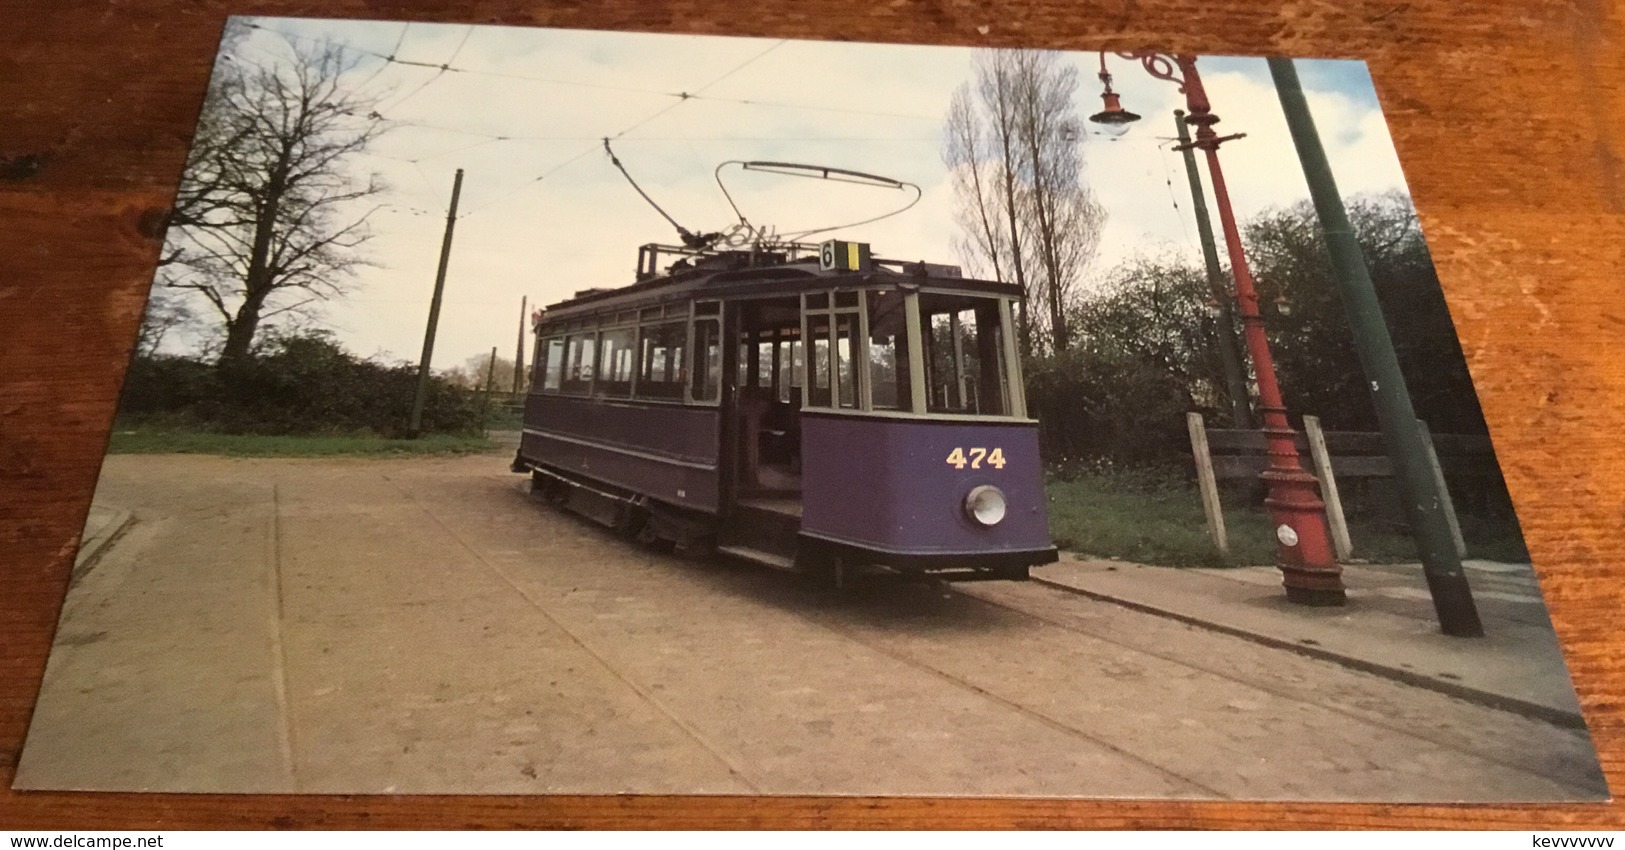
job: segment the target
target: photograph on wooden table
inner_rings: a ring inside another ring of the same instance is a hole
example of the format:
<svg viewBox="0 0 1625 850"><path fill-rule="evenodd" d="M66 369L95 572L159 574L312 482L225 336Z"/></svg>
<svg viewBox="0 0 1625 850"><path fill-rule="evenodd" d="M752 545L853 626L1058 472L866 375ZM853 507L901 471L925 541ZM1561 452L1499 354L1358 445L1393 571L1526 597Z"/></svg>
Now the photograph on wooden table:
<svg viewBox="0 0 1625 850"><path fill-rule="evenodd" d="M887 795L1374 801L1598 801L1608 794L1381 108L1362 61L867 44L388 22L235 18L225 27L15 783L21 789L300 793Z"/></svg>

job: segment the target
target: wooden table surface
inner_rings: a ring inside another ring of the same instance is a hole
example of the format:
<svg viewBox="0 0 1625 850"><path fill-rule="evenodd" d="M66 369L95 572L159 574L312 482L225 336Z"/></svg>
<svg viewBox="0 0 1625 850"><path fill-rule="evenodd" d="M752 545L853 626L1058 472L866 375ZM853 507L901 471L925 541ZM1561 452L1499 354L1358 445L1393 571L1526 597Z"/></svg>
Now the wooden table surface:
<svg viewBox="0 0 1625 850"><path fill-rule="evenodd" d="M0 254L0 787L0 828L922 827L1448 827L1521 828L1625 824L1618 804L1482 807L1234 803L791 798L353 797L16 793L9 791L161 239L163 217L179 176L225 15L299 15L965 45L1132 49L1364 58L1371 66L1578 690L1612 787L1625 788L1625 459L1625 294L1625 147L1618 118L1625 115L1625 3L1413 0L1211 0L1007 0L769 0L712 4L666 0L337 0L325 3L294 0L0 0Z"/></svg>

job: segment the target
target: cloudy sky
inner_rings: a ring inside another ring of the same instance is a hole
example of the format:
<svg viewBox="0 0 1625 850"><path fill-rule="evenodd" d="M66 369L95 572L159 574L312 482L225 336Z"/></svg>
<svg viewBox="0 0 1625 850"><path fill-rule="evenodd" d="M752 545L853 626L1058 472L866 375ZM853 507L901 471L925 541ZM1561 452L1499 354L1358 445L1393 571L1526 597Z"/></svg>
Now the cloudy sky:
<svg viewBox="0 0 1625 850"><path fill-rule="evenodd" d="M727 160L776 160L825 165L879 174L921 186L921 203L902 215L816 237L870 242L877 256L956 263L951 189L940 153L943 118L953 89L972 77L972 49L474 26L259 18L236 54L250 62L287 60L289 45L330 40L352 48L354 85L383 96L379 111L396 127L348 167L382 176L392 188L371 220L374 237L365 250L376 266L360 270L351 296L327 306L322 318L356 354L416 361L421 344L454 172L464 168L464 183L434 360L435 369L457 365L494 347L512 356L522 296L547 305L581 288L630 284L640 244L675 241L675 231L628 184L601 149L601 137L611 136L618 157L647 192L690 231L723 229L736 221L712 175ZM1182 159L1167 147L1183 97L1173 84L1150 77L1134 61L1107 59L1125 107L1146 117L1119 140L1095 133L1081 139L1087 179L1108 215L1096 274L1137 253L1183 252L1201 262ZM1220 150L1238 217L1309 196L1263 59L1203 56L1198 63L1222 133L1247 133ZM1367 69L1356 61L1314 59L1297 64L1340 187L1346 195L1405 187ZM750 221L788 232L865 219L904 205L913 193L743 172L730 166L722 176ZM1085 116L1100 109L1097 53L1068 53L1079 68L1078 111Z"/></svg>

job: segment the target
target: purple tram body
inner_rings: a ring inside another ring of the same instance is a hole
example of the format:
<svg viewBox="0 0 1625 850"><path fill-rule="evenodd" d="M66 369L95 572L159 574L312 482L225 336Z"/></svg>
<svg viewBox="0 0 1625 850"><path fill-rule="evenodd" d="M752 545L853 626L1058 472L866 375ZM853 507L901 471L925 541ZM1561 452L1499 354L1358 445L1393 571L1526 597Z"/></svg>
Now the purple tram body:
<svg viewBox="0 0 1625 850"><path fill-rule="evenodd" d="M546 460L552 466L609 484L616 488L685 507L709 511L718 510L717 452L719 443L717 409L623 402L598 404L589 399L536 395L527 400L520 455Z"/></svg>
<svg viewBox="0 0 1625 850"><path fill-rule="evenodd" d="M948 420L914 420L808 413L803 419L803 502L801 535L891 556L901 564L954 566L961 558L1005 559L1016 565L1052 555L1035 424L993 424ZM1007 498L1006 517L994 526L981 525L965 508L968 495L977 487L997 486ZM995 448L1001 453L997 467L986 460ZM956 464L947 461L956 452L964 459Z"/></svg>
<svg viewBox="0 0 1625 850"><path fill-rule="evenodd" d="M651 545L713 546L721 553L778 568L827 576L839 585L853 572L876 569L955 580L1025 579L1030 567L1057 559L1048 532L1036 423L1027 417L1012 319L1022 294L1015 284L964 278L956 267L882 260L843 242L739 251L648 245L642 249L637 283L619 289L582 291L538 314L531 386L514 471L531 473L537 493Z"/></svg>

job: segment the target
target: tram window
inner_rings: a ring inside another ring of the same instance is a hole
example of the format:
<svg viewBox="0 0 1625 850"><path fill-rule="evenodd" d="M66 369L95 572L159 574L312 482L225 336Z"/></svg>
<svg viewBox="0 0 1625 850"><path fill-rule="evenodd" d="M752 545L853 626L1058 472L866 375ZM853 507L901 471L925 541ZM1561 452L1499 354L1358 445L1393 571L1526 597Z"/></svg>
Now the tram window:
<svg viewBox="0 0 1625 850"><path fill-rule="evenodd" d="M721 308L720 302L716 301L710 301L708 302L696 302L694 306L694 314L703 316L720 314Z"/></svg>
<svg viewBox="0 0 1625 850"><path fill-rule="evenodd" d="M799 407L801 402L800 392L804 367L801 340L785 340L782 345L779 367L779 398L781 402L792 403Z"/></svg>
<svg viewBox="0 0 1625 850"><path fill-rule="evenodd" d="M869 333L868 358L873 408L908 411L912 407L904 293L897 291L870 291L869 296Z"/></svg>
<svg viewBox="0 0 1625 850"><path fill-rule="evenodd" d="M591 333L583 335L575 335L567 338L565 346L564 374L561 383L561 391L566 393L585 394L590 388L595 364L596 338Z"/></svg>
<svg viewBox="0 0 1625 850"><path fill-rule="evenodd" d="M839 292L835 293L835 305L837 308L858 306L859 295L856 291L850 292Z"/></svg>
<svg viewBox="0 0 1625 850"><path fill-rule="evenodd" d="M656 325L646 325L641 329L640 358L641 364L635 394L641 398L666 399L682 399L684 383L683 358L687 339L687 323L674 322Z"/></svg>
<svg viewBox="0 0 1625 850"><path fill-rule="evenodd" d="M854 346L858 333L858 316L854 312L834 315L836 328L835 341L835 369L838 406L844 408L856 408L856 372L854 366Z"/></svg>
<svg viewBox="0 0 1625 850"><path fill-rule="evenodd" d="M821 309L827 309L829 304L828 293L813 293L806 296L806 305L808 310Z"/></svg>
<svg viewBox="0 0 1625 850"><path fill-rule="evenodd" d="M772 388L774 381L774 368L776 343L770 340L765 340L757 342L757 387Z"/></svg>
<svg viewBox="0 0 1625 850"><path fill-rule="evenodd" d="M635 328L623 328L601 332L599 342L597 382L594 388L594 394L603 397L629 397L631 393L631 384L634 362Z"/></svg>
<svg viewBox="0 0 1625 850"><path fill-rule="evenodd" d="M1003 415L1009 410L1006 385L1003 379L1004 366L998 302L992 299L930 294L921 297L922 337L926 349L923 359L926 375L928 411L940 413Z"/></svg>
<svg viewBox="0 0 1625 850"><path fill-rule="evenodd" d="M806 317L811 345L811 379L808 385L808 405L814 407L831 407L832 403L829 340L829 314L820 315L810 314Z"/></svg>
<svg viewBox="0 0 1625 850"><path fill-rule="evenodd" d="M537 366L543 377L541 389L548 392L558 392L561 387L561 380L563 375L565 343L564 338L553 338L546 341L540 358L542 362Z"/></svg>
<svg viewBox="0 0 1625 850"><path fill-rule="evenodd" d="M720 323L714 319L699 319L694 322L694 337L695 355L699 362L695 363L692 373L691 397L698 402L716 401L719 396L722 366L722 346L720 336Z"/></svg>

